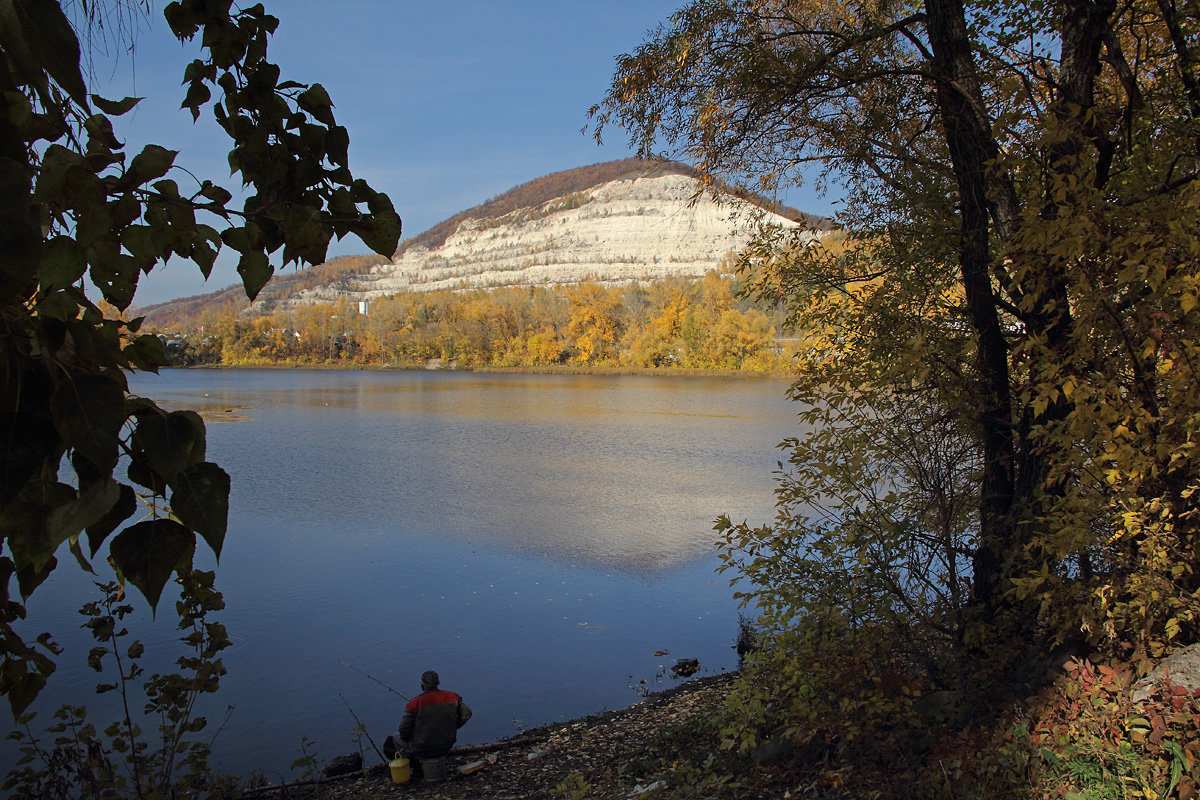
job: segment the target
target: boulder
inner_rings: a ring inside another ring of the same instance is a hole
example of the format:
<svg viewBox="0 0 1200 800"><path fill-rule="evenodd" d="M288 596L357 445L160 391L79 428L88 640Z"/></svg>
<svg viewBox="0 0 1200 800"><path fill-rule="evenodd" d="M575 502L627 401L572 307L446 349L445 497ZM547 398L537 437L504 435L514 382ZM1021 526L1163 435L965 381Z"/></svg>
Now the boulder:
<svg viewBox="0 0 1200 800"><path fill-rule="evenodd" d="M350 774L356 772L361 771L363 762L361 753L356 753L340 756L334 759L327 765L323 772L323 777L333 777Z"/></svg>
<svg viewBox="0 0 1200 800"><path fill-rule="evenodd" d="M1200 687L1200 644L1190 646L1173 654L1162 661L1145 677L1134 684L1130 699L1136 703L1144 702L1150 695L1155 684L1166 681L1173 685L1182 686L1190 690Z"/></svg>

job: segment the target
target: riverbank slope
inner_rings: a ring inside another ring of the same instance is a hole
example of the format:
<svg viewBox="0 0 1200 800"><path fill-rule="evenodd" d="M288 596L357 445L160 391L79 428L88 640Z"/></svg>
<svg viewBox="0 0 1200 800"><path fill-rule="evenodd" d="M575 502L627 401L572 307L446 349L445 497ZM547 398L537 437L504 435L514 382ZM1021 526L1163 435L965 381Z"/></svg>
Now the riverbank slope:
<svg viewBox="0 0 1200 800"><path fill-rule="evenodd" d="M423 800L539 800L546 798L588 797L600 800L656 796L655 790L670 788L672 755L678 748L687 749L693 740L691 733L712 719L736 673L727 673L691 680L672 689L653 694L632 707L538 728L485 748L465 748L449 756L449 778L438 784L392 784L382 764L361 773L314 785L277 787L247 793L247 798L304 798L308 800L374 800L411 797ZM739 798L782 797L784 788L742 786ZM483 761L484 766L470 775L460 775L457 768ZM768 773L763 772L764 783L770 783Z"/></svg>

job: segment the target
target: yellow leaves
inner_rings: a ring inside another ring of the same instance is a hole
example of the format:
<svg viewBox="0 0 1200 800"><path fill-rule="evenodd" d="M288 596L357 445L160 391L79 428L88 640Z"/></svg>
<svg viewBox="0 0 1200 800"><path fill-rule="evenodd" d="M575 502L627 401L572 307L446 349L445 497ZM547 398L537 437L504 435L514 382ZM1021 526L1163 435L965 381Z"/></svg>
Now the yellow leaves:
<svg viewBox="0 0 1200 800"><path fill-rule="evenodd" d="M1128 719L1125 725L1126 730L1132 742L1136 744L1143 744L1147 742L1149 734L1151 730L1151 724L1149 720L1143 717L1135 717Z"/></svg>
<svg viewBox="0 0 1200 800"><path fill-rule="evenodd" d="M570 308L568 327L569 332L576 337L576 359L579 363L591 364L612 354L622 329L619 313L620 307L620 294L588 282L569 291Z"/></svg>
<svg viewBox="0 0 1200 800"><path fill-rule="evenodd" d="M1051 398L1043 395L1036 397L1032 400L1031 405L1036 416L1040 417L1044 415L1051 402Z"/></svg>
<svg viewBox="0 0 1200 800"><path fill-rule="evenodd" d="M689 55L691 51L691 43L685 43L676 51L675 60L677 67L682 68L687 63Z"/></svg>

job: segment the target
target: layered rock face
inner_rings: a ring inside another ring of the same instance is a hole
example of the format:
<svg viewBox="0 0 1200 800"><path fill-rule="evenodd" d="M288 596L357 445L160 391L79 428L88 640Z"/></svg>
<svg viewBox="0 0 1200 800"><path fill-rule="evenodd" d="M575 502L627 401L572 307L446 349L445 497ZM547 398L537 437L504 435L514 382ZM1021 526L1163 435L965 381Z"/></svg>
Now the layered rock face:
<svg viewBox="0 0 1200 800"><path fill-rule="evenodd" d="M373 268L369 274L350 278L345 284L308 290L297 298L300 302L330 301L340 295L363 300L402 292L567 284L590 280L608 284L648 281L672 276L700 277L711 270L727 270L729 257L747 244L756 218L793 229L797 223L731 196L719 203L707 196L697 197L694 179L677 173L612 181L550 201L537 208L521 209L494 220L467 220L437 248L413 247L390 263Z"/></svg>

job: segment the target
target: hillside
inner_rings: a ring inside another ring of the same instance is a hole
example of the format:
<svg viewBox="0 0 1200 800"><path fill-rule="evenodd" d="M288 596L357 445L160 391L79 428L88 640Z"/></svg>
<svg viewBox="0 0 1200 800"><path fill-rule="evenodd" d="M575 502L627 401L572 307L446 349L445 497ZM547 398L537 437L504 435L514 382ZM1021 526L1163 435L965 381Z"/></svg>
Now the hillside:
<svg viewBox="0 0 1200 800"><path fill-rule="evenodd" d="M375 265L388 262L385 256L369 255L339 257L318 265L295 271L277 271L260 295L260 301L281 301L302 291L316 286L336 283L351 275L368 272ZM147 324L160 327L184 320L197 319L206 312L232 306L239 311L247 308L250 304L241 285L232 285L213 292L185 297L135 309L134 314L146 316Z"/></svg>
<svg viewBox="0 0 1200 800"><path fill-rule="evenodd" d="M401 243L392 262L378 256L345 256L304 270L277 273L254 304L257 311L338 299L363 300L404 292L448 289L563 285L588 280L616 284L675 277L697 277L718 268L747 241L752 216L763 215L783 226L825 227L824 221L790 208L773 205L764 198L726 193L720 203L708 195L697 196L694 169L678 163L625 159L560 172L530 181L462 212ZM241 311L249 304L237 286L139 309L151 325L167 325L230 305Z"/></svg>
<svg viewBox="0 0 1200 800"><path fill-rule="evenodd" d="M494 220L522 209L539 208L554 200L613 181L671 174L683 175L695 179L699 173L686 164L675 162L654 162L636 158L631 158L587 166L551 174L520 185L496 197L453 216L422 233L401 242L396 254L400 256L411 248L423 247L433 249L441 246L466 220ZM825 222L820 218L783 205L773 203L764 197L741 193L725 188L731 193L742 197L752 203L787 218L817 226Z"/></svg>

